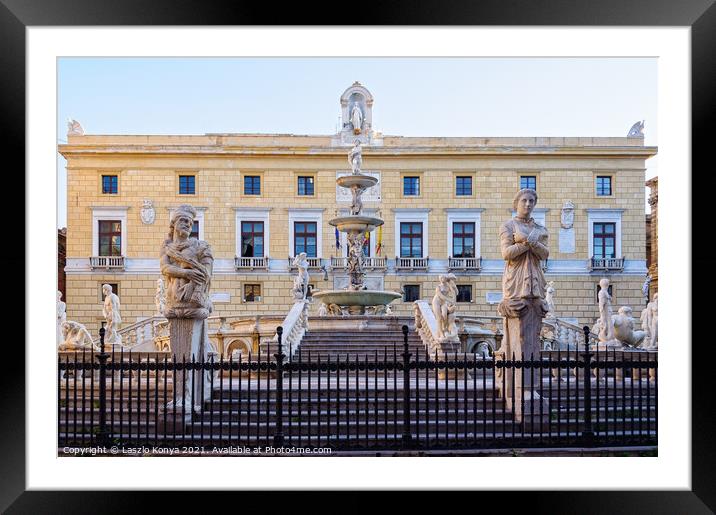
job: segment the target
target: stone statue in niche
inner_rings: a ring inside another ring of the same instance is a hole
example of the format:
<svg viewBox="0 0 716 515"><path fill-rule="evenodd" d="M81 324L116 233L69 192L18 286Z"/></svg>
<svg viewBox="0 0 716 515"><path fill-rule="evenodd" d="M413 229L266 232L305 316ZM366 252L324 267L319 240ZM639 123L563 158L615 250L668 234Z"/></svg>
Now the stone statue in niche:
<svg viewBox="0 0 716 515"><path fill-rule="evenodd" d="M435 290L435 294L432 300L432 309L437 321L438 340L442 342L455 341L458 339L457 327L455 319L456 315L458 290L455 282L456 278L455 274L439 275L439 283Z"/></svg>
<svg viewBox="0 0 716 515"><path fill-rule="evenodd" d="M360 134L362 130L363 120L363 114L361 109L357 101L353 106L350 117L351 122L353 129L354 134Z"/></svg>
<svg viewBox="0 0 716 515"><path fill-rule="evenodd" d="M561 227L564 229L571 229L574 224L574 204L569 200L564 203L561 212Z"/></svg>
<svg viewBox="0 0 716 515"><path fill-rule="evenodd" d="M105 319L105 327L106 335L105 342L109 344L122 344L121 337L117 332L122 322L120 311L120 299L112 290L111 284L103 284L102 291L105 296L103 306L103 315Z"/></svg>

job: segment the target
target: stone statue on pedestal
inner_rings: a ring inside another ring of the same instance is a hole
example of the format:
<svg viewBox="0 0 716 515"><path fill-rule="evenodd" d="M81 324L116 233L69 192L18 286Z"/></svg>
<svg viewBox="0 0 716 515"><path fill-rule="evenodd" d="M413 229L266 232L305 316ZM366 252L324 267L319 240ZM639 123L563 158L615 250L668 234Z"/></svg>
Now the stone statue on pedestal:
<svg viewBox="0 0 716 515"><path fill-rule="evenodd" d="M183 357L189 361L193 358L199 361L205 360L214 353L208 338L208 328L206 319L213 310L209 292L214 260L209 244L205 241L189 237L197 211L191 205L181 205L172 213L168 235L162 244L160 252L160 261L161 271L166 287L166 303L163 314L169 320L170 332L170 346L175 362L181 362ZM178 392L176 405L172 402L170 408L182 405L186 401L190 406L195 398L194 407L198 408L200 404L199 395L208 393L200 390L200 374L194 388L188 373L185 392ZM205 390L210 383L205 379Z"/></svg>
<svg viewBox="0 0 716 515"><path fill-rule="evenodd" d="M438 340L441 342L454 342L459 341L457 327L455 322L457 305L457 299L458 291L455 282L456 277L453 274L439 275L439 283L435 290L435 294L432 300L432 309L438 324L437 330L438 334Z"/></svg>
<svg viewBox="0 0 716 515"><path fill-rule="evenodd" d="M608 278L603 278L599 281L600 289L598 296L598 300L600 316L599 321L599 331L598 336L600 345L605 346L615 346L620 345L614 334L614 327L612 319L611 297L608 292L609 282Z"/></svg>
<svg viewBox="0 0 716 515"><path fill-rule="evenodd" d="M164 311L166 306L166 295L163 278L162 280L161 276L157 281L157 286L155 296L155 305L157 310L157 314L163 316Z"/></svg>
<svg viewBox="0 0 716 515"><path fill-rule="evenodd" d="M362 162L362 152L359 140L355 140L354 145L350 152L348 156L348 160L352 170L352 174L360 174L361 170Z"/></svg>
<svg viewBox="0 0 716 515"><path fill-rule="evenodd" d="M546 289L545 300L547 304L548 308L548 312L546 315L547 318L556 318L556 313L554 301L554 296L555 290L554 285L554 281L550 281L547 285Z"/></svg>
<svg viewBox="0 0 716 515"><path fill-rule="evenodd" d="M109 344L121 344L121 337L117 332L122 322L120 311L120 302L119 298L112 290L112 286L108 284L103 284L102 290L105 297L103 305L103 315L105 319L105 327L106 335L105 342Z"/></svg>
<svg viewBox="0 0 716 515"><path fill-rule="evenodd" d="M641 345L645 339L646 333L640 330L634 330L634 320L632 316L632 308L627 306L623 306L618 310L618 314L613 316L612 320L615 338L624 345L627 345L631 347L637 347Z"/></svg>
<svg viewBox="0 0 716 515"><path fill-rule="evenodd" d="M541 350L539 337L542 326L542 320L549 310L545 297L545 279L541 264L549 255L547 229L535 221L531 216L538 199L536 190L526 188L518 191L513 201L513 208L516 214L513 218L503 223L500 229L500 246L505 265L502 280L503 299L498 306L498 312L504 319L505 334L503 340L504 358L520 360L539 359ZM513 376L511 373L506 384L505 398L511 400L514 393L515 405L514 410L517 420L522 420L521 399L539 399L537 392L532 390L530 374L523 374L520 368ZM544 408L539 401L535 406L534 401L530 404L541 414Z"/></svg>
<svg viewBox="0 0 716 515"><path fill-rule="evenodd" d="M64 340L62 332L62 325L66 320L66 304L61 300L62 296L62 292L58 291L57 292L57 344L60 345Z"/></svg>
<svg viewBox="0 0 716 515"><path fill-rule="evenodd" d="M654 298L646 307L643 311L641 316L642 324L642 329L646 331L648 343L645 344L645 347L652 348L658 348L658 294L654 294Z"/></svg>
<svg viewBox="0 0 716 515"><path fill-rule="evenodd" d="M294 258L293 265L299 270L294 281L292 292L295 300L305 300L307 296L310 276L308 272L309 263L308 261L306 252L302 252Z"/></svg>
<svg viewBox="0 0 716 515"><path fill-rule="evenodd" d="M61 325L62 341L58 346L58 350L63 351L75 351L84 349L93 350L101 350L96 346L94 345L91 335L83 324L73 321L64 321Z"/></svg>

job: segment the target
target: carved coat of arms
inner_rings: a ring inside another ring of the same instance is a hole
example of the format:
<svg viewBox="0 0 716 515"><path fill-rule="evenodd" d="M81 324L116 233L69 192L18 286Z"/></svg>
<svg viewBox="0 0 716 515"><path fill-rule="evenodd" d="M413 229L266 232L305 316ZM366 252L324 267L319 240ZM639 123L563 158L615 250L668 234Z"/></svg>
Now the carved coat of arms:
<svg viewBox="0 0 716 515"><path fill-rule="evenodd" d="M143 205L140 211L140 218L144 224L152 224L155 219L155 210L153 204L151 200L144 200Z"/></svg>

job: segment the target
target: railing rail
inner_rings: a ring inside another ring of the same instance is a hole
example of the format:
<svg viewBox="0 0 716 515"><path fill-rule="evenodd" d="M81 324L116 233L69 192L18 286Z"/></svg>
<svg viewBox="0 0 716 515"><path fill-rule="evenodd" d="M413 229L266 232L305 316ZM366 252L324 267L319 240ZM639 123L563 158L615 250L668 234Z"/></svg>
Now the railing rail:
<svg viewBox="0 0 716 515"><path fill-rule="evenodd" d="M362 257L362 269L373 270L387 269L387 257ZM347 257L341 256L331 256L330 261L331 267L335 269L345 269L347 266Z"/></svg>
<svg viewBox="0 0 716 515"><path fill-rule="evenodd" d="M190 358L172 363L170 352L139 363L131 352L66 352L58 357L58 441L60 452L66 447L111 447L121 454L142 447L164 456L163 449L191 446L194 452L210 455L216 448L264 447L322 450L443 449L657 446L658 437L658 353L649 351L597 352L590 351L552 352L541 359L522 360L485 358L477 354L457 353L438 359L426 352L414 352L404 326L400 354L400 335L383 350L352 356L286 356L277 330L277 347L242 358L195 360ZM527 386L506 396L505 384L519 376ZM184 392L197 392L189 399L180 397Z"/></svg>

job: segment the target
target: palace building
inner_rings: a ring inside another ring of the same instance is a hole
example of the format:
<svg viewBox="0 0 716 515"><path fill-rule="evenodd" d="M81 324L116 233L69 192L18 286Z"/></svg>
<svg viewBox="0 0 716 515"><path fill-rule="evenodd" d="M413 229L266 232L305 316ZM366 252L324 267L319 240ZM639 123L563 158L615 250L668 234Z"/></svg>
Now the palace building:
<svg viewBox="0 0 716 515"><path fill-rule="evenodd" d="M313 291L346 288L346 242L327 221L350 211L351 193L335 184L337 177L351 172L347 156L356 139L362 143L363 173L378 178L378 183L363 194L363 212L384 219L384 225L370 235L364 249L367 287L403 292L403 297L392 304L394 314L412 315L414 300L432 298L440 274L455 273L459 292L458 316L497 316L504 262L499 247L499 226L512 216L513 197L520 188L535 188L539 197L533 217L549 230L549 257L543 264L547 281L554 281L557 316L581 324L592 324L598 315L597 294L599 278L609 277L614 308L631 305L637 318L643 306L642 285L647 272L645 242L645 160L657 153L657 147L647 147L639 130L620 137L406 137L381 134L373 129L373 95L357 81L340 96L344 125L338 133L325 135L263 134L149 135L91 135L75 124L59 151L67 160L67 210L66 277L67 318L85 324L94 335L102 322L102 284L110 283L121 298L124 326L154 315L160 244L168 236L170 212L185 203L198 209L193 235L210 243L215 261L211 289L215 315L286 314L292 305L293 257L305 251L309 260Z"/></svg>

